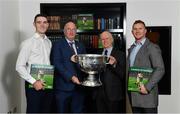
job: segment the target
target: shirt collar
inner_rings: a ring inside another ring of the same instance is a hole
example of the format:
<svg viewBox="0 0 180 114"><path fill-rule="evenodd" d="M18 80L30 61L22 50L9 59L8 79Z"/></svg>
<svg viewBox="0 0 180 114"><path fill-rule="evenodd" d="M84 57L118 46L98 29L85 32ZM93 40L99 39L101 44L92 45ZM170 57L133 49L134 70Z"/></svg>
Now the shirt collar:
<svg viewBox="0 0 180 114"><path fill-rule="evenodd" d="M72 43L71 42L75 43L74 39L73 41L68 40L70 39L65 38L68 43Z"/></svg>
<svg viewBox="0 0 180 114"><path fill-rule="evenodd" d="M137 43L136 41L133 43L135 46L139 44L142 45L145 43L146 39L146 37L145 37L141 39L140 42Z"/></svg>
<svg viewBox="0 0 180 114"><path fill-rule="evenodd" d="M34 38L45 39L47 39L47 36L44 34L45 37L44 38L40 36L40 34L36 32L34 35Z"/></svg>
<svg viewBox="0 0 180 114"><path fill-rule="evenodd" d="M104 48L104 53L106 49L108 51L108 53L112 51L113 47L108 47L110 48Z"/></svg>

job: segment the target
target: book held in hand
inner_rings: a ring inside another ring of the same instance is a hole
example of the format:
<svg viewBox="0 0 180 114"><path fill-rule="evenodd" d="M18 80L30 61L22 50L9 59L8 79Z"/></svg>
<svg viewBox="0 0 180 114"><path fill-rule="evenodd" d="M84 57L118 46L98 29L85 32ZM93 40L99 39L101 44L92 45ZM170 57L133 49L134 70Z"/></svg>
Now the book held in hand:
<svg viewBox="0 0 180 114"><path fill-rule="evenodd" d="M31 67L30 73L32 77L33 77L37 80L40 80L44 82L45 83L45 87L43 88L48 89L53 89L53 85L54 71L54 66L50 65L36 64L32 64ZM29 88L33 88L32 84L29 84Z"/></svg>
<svg viewBox="0 0 180 114"><path fill-rule="evenodd" d="M145 85L148 81L149 77L152 75L153 69L151 68L137 67L130 67L129 70L128 86L128 91L140 92L139 91L139 86L143 84Z"/></svg>

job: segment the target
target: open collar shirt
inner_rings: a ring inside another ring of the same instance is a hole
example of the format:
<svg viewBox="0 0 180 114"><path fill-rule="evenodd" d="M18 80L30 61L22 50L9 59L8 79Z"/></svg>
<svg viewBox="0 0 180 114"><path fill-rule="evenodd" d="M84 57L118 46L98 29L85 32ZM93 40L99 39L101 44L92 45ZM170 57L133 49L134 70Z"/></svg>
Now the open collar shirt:
<svg viewBox="0 0 180 114"><path fill-rule="evenodd" d="M20 50L16 64L16 69L20 76L26 80L28 82L32 84L36 81L30 74L30 70L31 64L41 64L50 65L50 53L52 45L50 40L49 40L45 34L44 38L42 37L37 33L35 33L32 37L26 40L21 43Z"/></svg>
<svg viewBox="0 0 180 114"><path fill-rule="evenodd" d="M146 38L143 38L138 44L136 41L133 43L134 47L131 52L130 55L130 66L133 66L134 64L135 59L138 52L142 46L145 42Z"/></svg>

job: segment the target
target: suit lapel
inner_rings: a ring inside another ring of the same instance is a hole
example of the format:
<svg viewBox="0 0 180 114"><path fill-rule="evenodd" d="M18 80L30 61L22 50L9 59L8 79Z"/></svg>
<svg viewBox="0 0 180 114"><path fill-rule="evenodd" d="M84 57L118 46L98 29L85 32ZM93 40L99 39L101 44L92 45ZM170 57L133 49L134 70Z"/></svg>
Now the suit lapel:
<svg viewBox="0 0 180 114"><path fill-rule="evenodd" d="M130 54L132 50L135 46L134 44L132 45L131 46L128 50L128 56Z"/></svg>
<svg viewBox="0 0 180 114"><path fill-rule="evenodd" d="M74 53L70 46L69 45L66 39L64 37L63 43L64 41L63 45L64 43L64 49L68 51L69 52Z"/></svg>
<svg viewBox="0 0 180 114"><path fill-rule="evenodd" d="M128 55L127 59L129 62L130 57L129 59L130 56L130 52L131 54L132 50L135 46L133 43L130 48L128 50Z"/></svg>
<svg viewBox="0 0 180 114"><path fill-rule="evenodd" d="M116 52L114 48L113 48L110 55L113 56L114 56Z"/></svg>
<svg viewBox="0 0 180 114"><path fill-rule="evenodd" d="M134 64L136 64L138 58L142 58L144 56L142 55L146 52L144 52L145 50L145 49L149 43L149 39L148 41L147 37L145 42L139 50L135 58L135 60Z"/></svg>
<svg viewBox="0 0 180 114"><path fill-rule="evenodd" d="M80 53L80 48L79 50L80 47L77 41L75 41L75 45L77 52L77 54Z"/></svg>

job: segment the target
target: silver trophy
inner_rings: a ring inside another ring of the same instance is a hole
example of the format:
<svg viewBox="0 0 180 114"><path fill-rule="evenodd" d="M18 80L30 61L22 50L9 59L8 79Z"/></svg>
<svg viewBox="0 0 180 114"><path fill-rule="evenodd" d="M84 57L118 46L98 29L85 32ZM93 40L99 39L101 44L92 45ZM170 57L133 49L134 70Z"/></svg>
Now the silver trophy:
<svg viewBox="0 0 180 114"><path fill-rule="evenodd" d="M100 80L100 79L99 75L95 75L98 74L104 70L106 66L106 63L107 57L102 55L94 54L80 54L76 56L77 62L79 64L82 71L88 74L88 75L82 83L83 86L95 87L96 86L101 86L102 84Z"/></svg>

